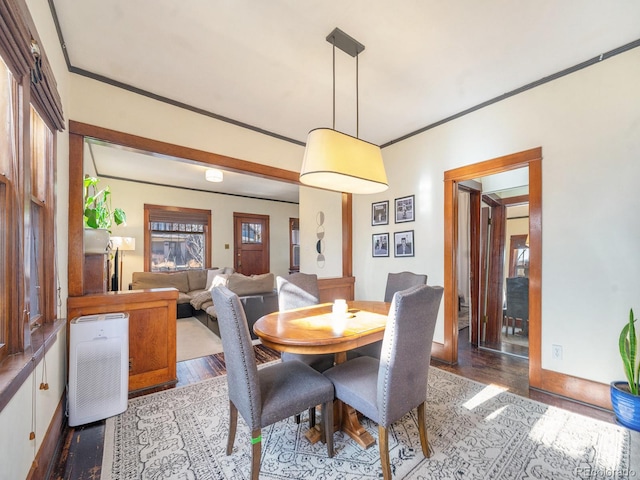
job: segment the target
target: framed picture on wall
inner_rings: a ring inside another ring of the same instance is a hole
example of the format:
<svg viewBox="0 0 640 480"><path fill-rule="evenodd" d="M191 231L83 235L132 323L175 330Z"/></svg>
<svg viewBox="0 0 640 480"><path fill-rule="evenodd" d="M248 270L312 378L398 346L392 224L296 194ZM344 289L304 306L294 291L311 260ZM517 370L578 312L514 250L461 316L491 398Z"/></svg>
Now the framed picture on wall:
<svg viewBox="0 0 640 480"><path fill-rule="evenodd" d="M411 222L415 220L414 213L414 194L409 196L403 197L395 199L395 223Z"/></svg>
<svg viewBox="0 0 640 480"><path fill-rule="evenodd" d="M384 201L372 203L372 225L387 225L389 222L389 201Z"/></svg>
<svg viewBox="0 0 640 480"><path fill-rule="evenodd" d="M373 257L389 257L389 233L382 233L378 234L372 234L372 253Z"/></svg>
<svg viewBox="0 0 640 480"><path fill-rule="evenodd" d="M394 257L414 257L414 230L409 231L395 232L394 235Z"/></svg>

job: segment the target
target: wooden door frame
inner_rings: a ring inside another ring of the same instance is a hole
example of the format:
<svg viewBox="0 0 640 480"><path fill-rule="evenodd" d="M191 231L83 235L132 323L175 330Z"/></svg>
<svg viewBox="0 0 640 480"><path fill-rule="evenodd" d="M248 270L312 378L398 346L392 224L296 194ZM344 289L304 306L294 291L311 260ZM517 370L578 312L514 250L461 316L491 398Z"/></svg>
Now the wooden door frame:
<svg viewBox="0 0 640 480"><path fill-rule="evenodd" d="M447 171L444 174L444 239L445 243L444 254L444 343L442 348L434 349L434 356L448 363L457 363L458 353L457 307L458 301L457 282L458 216L458 182L529 166L530 240L530 294L529 382L531 387L542 387L541 348L541 255L542 251L541 238L542 176L542 148L538 147L528 150Z"/></svg>

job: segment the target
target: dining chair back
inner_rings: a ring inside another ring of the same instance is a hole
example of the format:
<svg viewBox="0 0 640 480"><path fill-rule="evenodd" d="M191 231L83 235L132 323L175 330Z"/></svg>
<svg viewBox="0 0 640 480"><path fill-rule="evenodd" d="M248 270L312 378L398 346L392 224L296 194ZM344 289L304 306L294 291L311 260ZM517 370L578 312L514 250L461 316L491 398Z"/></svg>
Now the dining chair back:
<svg viewBox="0 0 640 480"><path fill-rule="evenodd" d="M281 311L315 305L319 303L319 288L316 274L308 274L300 272L296 272L285 277L277 276L276 280L279 310ZM283 362L294 361L303 362L319 372L321 372L333 366L334 362L334 354L302 354L283 352L281 358ZM315 427L315 408L309 410L309 427ZM300 415L296 413L295 418L296 422L300 423Z"/></svg>
<svg viewBox="0 0 640 480"><path fill-rule="evenodd" d="M276 279L279 309L281 311L315 305L319 303L319 291L317 275L298 272L284 277L278 276ZM334 354L317 354L311 355L283 352L281 356L283 361L297 360L306 363L316 370L321 372L334 365Z"/></svg>
<svg viewBox="0 0 640 480"><path fill-rule="evenodd" d="M427 281L427 274L416 274L412 272L405 271L398 273L389 273L387 279L384 301L391 302L395 293L409 288L414 286L425 285ZM370 356L376 358L380 358L382 345L382 341L378 341L355 349L348 353L348 358L354 358L358 356Z"/></svg>
<svg viewBox="0 0 640 480"><path fill-rule="evenodd" d="M394 294L399 291L405 290L413 286L420 285L425 285L427 282L427 275L423 274L418 274L411 272L406 271L398 273L388 273L384 299L385 302L391 302Z"/></svg>
<svg viewBox="0 0 640 480"><path fill-rule="evenodd" d="M251 431L252 457L251 476L252 480L257 480L260 468L261 448L261 429L306 409L322 405L322 415L321 434L326 443L328 456L333 457L333 411L334 389L331 381L307 365L300 362L286 362L274 364L258 369L246 318L239 297L225 286L217 286L212 291L212 297L217 313L226 365L229 401L229 433L226 454L232 453L237 424L238 411Z"/></svg>
<svg viewBox="0 0 640 480"><path fill-rule="evenodd" d="M319 288L316 274L308 274L300 272L296 272L285 277L278 276L276 279L279 310L282 311L319 304Z"/></svg>
<svg viewBox="0 0 640 480"><path fill-rule="evenodd" d="M334 384L337 398L372 420L378 423L378 439L383 477L387 480L391 478L388 441L388 428L413 408L417 408L419 433L423 453L427 458L430 454L425 422L425 406L427 395L427 384L434 330L443 293L443 288L420 285L394 294L382 343L381 359L362 355L323 372Z"/></svg>

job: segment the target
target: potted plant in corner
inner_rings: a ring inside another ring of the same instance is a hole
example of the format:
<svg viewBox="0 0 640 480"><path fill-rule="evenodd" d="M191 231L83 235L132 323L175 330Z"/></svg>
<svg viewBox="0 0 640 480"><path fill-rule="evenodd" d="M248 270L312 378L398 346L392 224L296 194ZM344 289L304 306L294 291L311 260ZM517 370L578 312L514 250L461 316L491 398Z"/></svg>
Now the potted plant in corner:
<svg viewBox="0 0 640 480"><path fill-rule="evenodd" d="M624 426L640 432L640 359L638 355L638 340L636 334L634 313L631 308L628 322L621 331L619 339L619 349L623 364L627 381L620 381L612 382L610 386L611 400L614 412L619 423Z"/></svg>
<svg viewBox="0 0 640 480"><path fill-rule="evenodd" d="M119 225L126 222L126 213L120 208L111 209L111 192L108 185L99 191L97 186L99 179L95 177L86 176L84 180L84 209L83 213L85 226L84 245L85 254L89 254L96 253L101 254L106 253L109 242L110 229L113 223Z"/></svg>

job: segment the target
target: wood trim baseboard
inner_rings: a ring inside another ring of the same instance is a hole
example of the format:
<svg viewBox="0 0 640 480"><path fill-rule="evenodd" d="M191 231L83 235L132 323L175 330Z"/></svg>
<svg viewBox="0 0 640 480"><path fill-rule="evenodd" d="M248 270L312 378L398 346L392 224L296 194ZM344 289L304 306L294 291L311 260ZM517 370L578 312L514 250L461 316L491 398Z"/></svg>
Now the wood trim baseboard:
<svg viewBox="0 0 640 480"><path fill-rule="evenodd" d="M609 385L580 378L548 370L541 370L542 382L538 385L529 387L532 389L556 395L571 400L612 411L612 407L610 397L610 389ZM433 359L447 364L451 364L444 344L433 341L431 356Z"/></svg>
<svg viewBox="0 0 640 480"><path fill-rule="evenodd" d="M451 362L448 361L447 358L445 346L444 344L436 342L432 342L431 357L439 361L450 364Z"/></svg>
<svg viewBox="0 0 640 480"><path fill-rule="evenodd" d="M567 398L608 410L612 410L612 406L610 398L610 386L605 384L548 370L541 369L541 381L539 385L530 387L546 392L551 393Z"/></svg>
<svg viewBox="0 0 640 480"><path fill-rule="evenodd" d="M48 478L48 473L56 460L56 450L62 438L65 425L64 417L65 405L65 395L63 394L55 411L37 454L33 462L26 478L28 480L43 480Z"/></svg>

